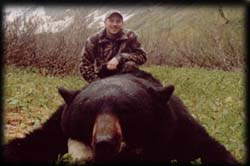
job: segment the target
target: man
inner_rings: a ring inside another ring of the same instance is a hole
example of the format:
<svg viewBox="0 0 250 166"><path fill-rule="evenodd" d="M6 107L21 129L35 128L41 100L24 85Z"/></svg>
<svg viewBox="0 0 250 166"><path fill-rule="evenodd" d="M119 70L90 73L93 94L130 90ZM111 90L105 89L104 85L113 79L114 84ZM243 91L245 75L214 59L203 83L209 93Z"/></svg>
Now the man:
<svg viewBox="0 0 250 166"><path fill-rule="evenodd" d="M127 73L141 65L145 63L147 59L144 51L141 47L141 43L137 39L137 35L132 31L123 29L123 17L121 13L116 10L111 10L106 16L104 21L105 27L102 31L95 34L87 39L85 46L81 54L80 72L85 80L89 83L96 80L113 74L120 73Z"/></svg>

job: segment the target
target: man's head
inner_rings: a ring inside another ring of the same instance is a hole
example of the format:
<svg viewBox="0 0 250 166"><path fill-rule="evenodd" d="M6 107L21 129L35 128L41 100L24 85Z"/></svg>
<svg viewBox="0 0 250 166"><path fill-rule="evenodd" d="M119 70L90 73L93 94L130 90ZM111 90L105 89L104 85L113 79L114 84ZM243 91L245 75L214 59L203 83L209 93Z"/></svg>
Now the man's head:
<svg viewBox="0 0 250 166"><path fill-rule="evenodd" d="M117 10L113 10L111 11L106 15L105 20L105 27L108 34L109 35L115 35L120 32L123 26L123 17L121 13L119 13L121 12Z"/></svg>

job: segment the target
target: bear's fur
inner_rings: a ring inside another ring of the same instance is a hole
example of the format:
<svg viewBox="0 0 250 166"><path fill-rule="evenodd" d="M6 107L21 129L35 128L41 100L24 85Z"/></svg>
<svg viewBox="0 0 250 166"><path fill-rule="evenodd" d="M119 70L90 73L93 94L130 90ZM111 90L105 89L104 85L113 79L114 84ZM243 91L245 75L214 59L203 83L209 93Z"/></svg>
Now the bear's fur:
<svg viewBox="0 0 250 166"><path fill-rule="evenodd" d="M226 148L208 134L204 128L193 118L179 98L173 94L174 86L169 86L165 87L156 79L148 73L139 70L131 73L112 76L98 80L88 85L81 90L69 91L62 88L58 90L65 102L40 129L36 130L24 138L17 139L4 146L4 156L6 162L29 162L49 162L57 160L57 154L63 154L67 152L67 141L69 138L83 143L92 149L94 156L93 161L126 162L169 162L173 160L185 163L200 158L203 164L221 163L225 163L233 165L239 164Z"/></svg>

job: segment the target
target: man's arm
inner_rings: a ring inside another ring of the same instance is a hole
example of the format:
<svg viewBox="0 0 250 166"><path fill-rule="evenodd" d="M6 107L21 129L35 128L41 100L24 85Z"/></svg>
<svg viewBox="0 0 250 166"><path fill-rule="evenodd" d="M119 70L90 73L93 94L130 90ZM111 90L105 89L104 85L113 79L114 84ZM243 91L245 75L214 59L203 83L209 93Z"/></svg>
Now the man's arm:
<svg viewBox="0 0 250 166"><path fill-rule="evenodd" d="M97 73L95 73L94 64L94 44L91 40L91 38L88 38L82 51L81 54L80 72L82 76L86 81L90 83L90 82L94 81L99 78L98 77Z"/></svg>
<svg viewBox="0 0 250 166"><path fill-rule="evenodd" d="M141 48L141 43L138 41L137 36L134 32L133 33L132 31L128 33L128 43L130 51L128 52L121 52L119 56L118 54L116 57L120 62L121 59L125 61L132 61L136 63L137 65L141 65L145 63L146 61L147 60L145 51Z"/></svg>

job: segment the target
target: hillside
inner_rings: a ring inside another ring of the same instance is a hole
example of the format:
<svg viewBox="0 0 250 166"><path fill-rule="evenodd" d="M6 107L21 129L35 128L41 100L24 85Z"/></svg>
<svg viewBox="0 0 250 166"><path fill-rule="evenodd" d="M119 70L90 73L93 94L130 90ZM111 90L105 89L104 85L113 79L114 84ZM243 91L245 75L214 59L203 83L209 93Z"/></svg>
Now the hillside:
<svg viewBox="0 0 250 166"><path fill-rule="evenodd" d="M10 20L11 14L13 22L5 21L5 29L6 41L5 50L7 58L7 64L15 64L18 66L33 66L41 68L46 68L51 74L50 70L57 74L63 71L54 71L63 68L68 73L77 73L76 68L69 71L67 66L59 66L62 64L70 63L70 65L79 63L80 53L86 38L102 28L105 14L111 9L119 9L124 14L125 22L125 27L136 31L144 49L147 53L148 59L146 65L163 65L179 67L199 67L210 69L218 69L228 71L240 71L244 70L245 20L245 8L241 6L212 5L214 6L188 5L135 5L131 6L127 5L123 6L107 6L101 5L77 6L52 6L35 8L30 7L20 14L15 19L11 11L6 9L6 20ZM47 64L43 64L44 57L48 57L56 60L59 54L61 57L68 56L63 59L73 59L69 62L65 62L57 61L61 64L49 65L53 69L49 69ZM16 53L18 49L19 54L29 50L21 60ZM27 41L24 45L16 43ZM34 46L27 48L31 42ZM32 52L36 55L28 55ZM36 64L39 60L40 64ZM27 65L27 61L30 61Z"/></svg>

